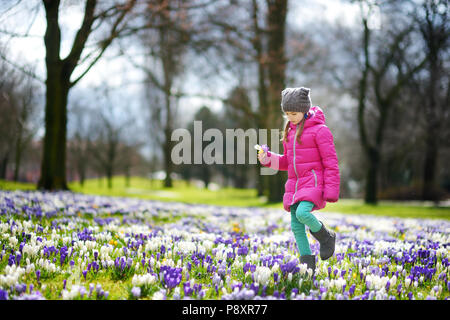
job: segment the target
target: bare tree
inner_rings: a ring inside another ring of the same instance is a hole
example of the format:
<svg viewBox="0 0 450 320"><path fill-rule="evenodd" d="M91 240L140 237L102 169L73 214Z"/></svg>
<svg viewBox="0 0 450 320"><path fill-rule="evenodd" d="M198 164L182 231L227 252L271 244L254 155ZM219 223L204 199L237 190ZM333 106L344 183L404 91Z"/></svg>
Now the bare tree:
<svg viewBox="0 0 450 320"><path fill-rule="evenodd" d="M20 169L24 151L32 140L36 135L38 127L33 120L37 115L38 107L37 98L37 94L39 91L34 79L25 75L22 75L22 85L20 89L21 91L18 103L19 111L19 115L17 119L17 138L15 142L15 158L14 177L14 181L18 181Z"/></svg>
<svg viewBox="0 0 450 320"><path fill-rule="evenodd" d="M33 79L26 74L18 72L14 69L4 60L0 63L0 105L2 117L0 121L1 133L0 132L1 165L0 176L6 179L6 169L10 159L14 159L14 170L13 177L14 181L18 181L24 151L28 146L33 138L36 134L38 128L34 120L37 116L38 106L37 99L39 91ZM6 50L1 54L6 57ZM22 66L29 70L30 66Z"/></svg>
<svg viewBox="0 0 450 320"><path fill-rule="evenodd" d="M87 176L89 161L91 159L90 154L89 145L91 137L90 126L89 120L91 113L90 109L82 105L82 102L75 100L69 109L69 119L71 119L72 123L69 122L69 137L68 145L69 165L71 165L79 177L80 186L84 186L84 182Z"/></svg>
<svg viewBox="0 0 450 320"><path fill-rule="evenodd" d="M67 115L67 102L69 90L80 81L100 58L113 41L127 25L124 21L126 16L135 5L135 1L129 0L119 3L115 2L106 9L96 11L98 0L86 0L83 20L82 24L75 37L69 54L64 59L60 58L61 40L61 34L59 23L60 0L42 0L46 13L47 27L44 39L46 50L46 65L47 73L46 86L45 127L44 147L41 171L41 178L38 183L38 189L68 189L66 182L66 137ZM88 39L92 32L102 24L107 19L112 20L110 29L106 38L99 42L99 49L97 54L85 69L76 79L72 80L72 75L79 64Z"/></svg>
<svg viewBox="0 0 450 320"><path fill-rule="evenodd" d="M287 60L285 53L285 37L287 6L287 0L263 1L252 0L244 3L231 3L225 8L219 7L211 13L206 21L213 30L218 30L222 35L221 39L212 45L214 54L221 59L210 59L215 66L214 71L220 73L217 69L218 64L230 72L240 75L245 74L238 86L246 89L250 92L255 92L257 98L256 102L252 100L252 105L228 103L225 99L225 106L231 108L239 108L244 115L255 122L257 128L265 128L282 127L282 120L280 116L280 104L281 92L285 85L285 72ZM271 176L258 176L258 167L254 166L257 179L258 195L266 194L269 201L279 201L283 192L283 173ZM252 76L248 80L248 74Z"/></svg>
<svg viewBox="0 0 450 320"><path fill-rule="evenodd" d="M449 6L448 1L423 1L414 16L415 21L419 27L420 32L423 41L426 54L426 71L425 80L417 76L415 86L420 96L427 99L422 100L423 104L426 125L425 134L425 158L423 168L422 200L436 200L436 183L437 163L440 146L446 141L442 139L442 135L446 122L448 125L449 114L448 110L450 90L448 63L445 67L445 62L449 57L448 50L450 43L450 34L448 18Z"/></svg>
<svg viewBox="0 0 450 320"><path fill-rule="evenodd" d="M164 187L172 187L172 173L174 169L170 156L173 145L171 138L172 131L176 126L178 99L186 94L182 93L177 83L181 76L185 71L185 55L191 47L199 45L193 43L192 38L198 31L192 20L192 15L196 12L209 6L213 1L202 1L156 0L147 9L148 28L138 36L145 49L145 63L138 63L135 57L128 54L129 59L134 65L145 73L146 81L146 97L150 110L151 136L161 150L163 156L162 160L166 174L164 182Z"/></svg>
<svg viewBox="0 0 450 320"><path fill-rule="evenodd" d="M91 128L90 130L92 138L88 142L88 148L89 152L93 157L93 165L98 171L103 173L106 177L108 182L108 188L112 189L112 179L114 175L120 169L120 164L125 163L124 158L128 157L128 148L124 142L123 133L126 128L132 125L133 120L129 119L126 119L120 122L111 115L103 111L98 111L96 114L96 120L91 123Z"/></svg>
<svg viewBox="0 0 450 320"><path fill-rule="evenodd" d="M360 58L360 77L358 81L356 96L358 100L358 126L361 144L367 161L365 196L365 203L376 204L377 200L378 178L382 156L382 152L387 120L392 113L400 92L405 86L407 81L424 66L425 61L424 57L410 64L407 47L408 37L412 33L413 27L410 22L398 28L393 28L380 34L378 40L376 35L370 27L368 21L375 8L379 8L378 3L371 1L358 1L361 9L361 19L363 31ZM368 109L370 105L374 105L375 109ZM391 76L392 72L396 74L395 78ZM371 120L367 120L369 112ZM389 35L387 41L385 35Z"/></svg>
<svg viewBox="0 0 450 320"><path fill-rule="evenodd" d="M91 69L101 58L114 39L118 37L126 30L127 22L126 18L136 4L136 0L128 0L109 2L104 2L97 0L84 0L84 13L82 22L73 40L70 51L66 57L62 58L61 53L62 37L60 25L61 0L42 0L47 25L44 37L44 42L46 53L45 63L47 74L45 82L46 89L45 102L45 133L43 147L43 157L41 163L41 176L38 183L38 188L50 190L57 189L68 189L66 181L66 159L67 105L69 92ZM88 41L94 33L104 34L102 38L96 42L96 47L87 53ZM18 0L15 5L21 4ZM14 36L14 32L8 32ZM10 10L11 6L5 9Z"/></svg>
<svg viewBox="0 0 450 320"><path fill-rule="evenodd" d="M0 118L0 178L5 180L8 163L9 163L14 146L15 145L10 142L15 140L17 135L16 119L18 118L18 112L16 98L12 95L15 86L18 81L17 77L4 61L0 66L0 112L2 115Z"/></svg>

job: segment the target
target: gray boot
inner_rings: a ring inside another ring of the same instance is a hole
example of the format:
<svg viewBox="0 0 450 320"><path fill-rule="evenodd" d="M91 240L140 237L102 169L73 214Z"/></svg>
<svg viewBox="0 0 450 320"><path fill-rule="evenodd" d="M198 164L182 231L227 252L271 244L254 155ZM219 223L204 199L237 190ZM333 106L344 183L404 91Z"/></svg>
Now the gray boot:
<svg viewBox="0 0 450 320"><path fill-rule="evenodd" d="M308 269L312 269L313 273L314 274L316 267L315 255L302 255L304 256L300 256L300 263L302 264L306 264Z"/></svg>
<svg viewBox="0 0 450 320"><path fill-rule="evenodd" d="M332 230L328 230L321 221L322 226L320 230L316 232L312 232L310 229L310 233L314 236L314 238L318 240L320 244L320 256L322 260L326 260L332 256L335 250L335 244L336 234Z"/></svg>

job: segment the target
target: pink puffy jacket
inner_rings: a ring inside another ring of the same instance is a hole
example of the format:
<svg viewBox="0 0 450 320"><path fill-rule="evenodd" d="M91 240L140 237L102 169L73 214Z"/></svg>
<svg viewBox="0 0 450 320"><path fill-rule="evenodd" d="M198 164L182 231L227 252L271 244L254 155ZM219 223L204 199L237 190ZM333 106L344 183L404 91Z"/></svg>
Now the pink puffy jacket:
<svg viewBox="0 0 450 320"><path fill-rule="evenodd" d="M282 155L268 151L267 156L267 162L261 165L278 170L288 170L288 179L285 185L285 192L283 198L283 206L286 211L290 212L290 206L299 201L309 201L315 204L312 210L316 210L324 208L327 202L335 202L339 199L340 181L340 176L337 156L331 131L325 124L325 117L323 112L320 107L317 106L310 108L300 139L303 143L301 144L294 140L296 130L300 123L296 125L290 123L289 125L287 142L283 141L284 154Z"/></svg>

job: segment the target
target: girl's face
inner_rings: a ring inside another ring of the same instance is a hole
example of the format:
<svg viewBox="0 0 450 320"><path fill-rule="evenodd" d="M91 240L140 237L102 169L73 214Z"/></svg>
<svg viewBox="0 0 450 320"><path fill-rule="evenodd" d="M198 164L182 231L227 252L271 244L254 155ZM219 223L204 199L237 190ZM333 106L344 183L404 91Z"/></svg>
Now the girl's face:
<svg viewBox="0 0 450 320"><path fill-rule="evenodd" d="M298 124L303 118L304 114L301 112L285 112L285 114L290 122L294 124Z"/></svg>

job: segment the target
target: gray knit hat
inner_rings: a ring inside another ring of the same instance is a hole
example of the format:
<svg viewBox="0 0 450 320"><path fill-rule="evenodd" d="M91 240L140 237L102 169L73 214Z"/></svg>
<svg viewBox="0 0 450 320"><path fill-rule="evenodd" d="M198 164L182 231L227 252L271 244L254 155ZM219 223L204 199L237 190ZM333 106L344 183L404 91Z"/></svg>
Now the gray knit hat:
<svg viewBox="0 0 450 320"><path fill-rule="evenodd" d="M311 106L311 101L309 93L311 89L303 87L298 88L287 88L283 90L281 94L282 98L281 105L283 112L298 112L307 113Z"/></svg>

